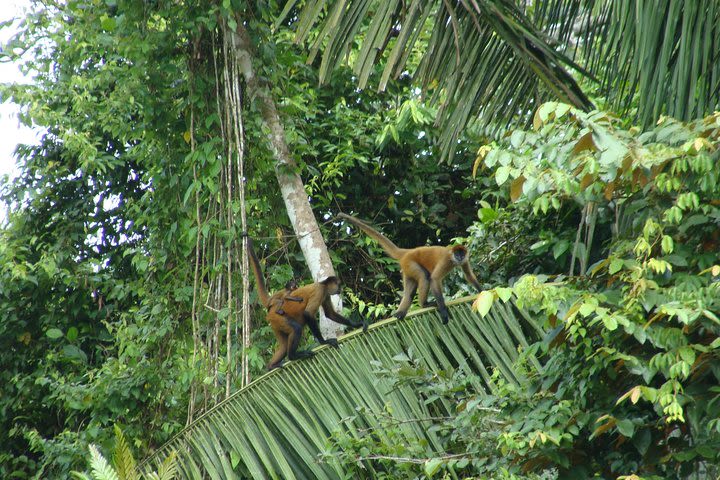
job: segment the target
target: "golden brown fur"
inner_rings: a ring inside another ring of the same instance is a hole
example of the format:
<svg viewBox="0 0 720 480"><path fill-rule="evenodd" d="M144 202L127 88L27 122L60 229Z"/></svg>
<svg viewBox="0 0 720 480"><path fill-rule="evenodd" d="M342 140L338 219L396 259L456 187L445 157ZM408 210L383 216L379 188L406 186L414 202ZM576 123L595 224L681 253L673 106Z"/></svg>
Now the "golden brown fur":
<svg viewBox="0 0 720 480"><path fill-rule="evenodd" d="M393 314L398 318L402 318L406 315L416 291L418 292L418 301L421 306L426 306L428 293L432 292L437 302L438 311L444 324L448 322L449 318L442 291L442 281L455 267L459 267L463 270L466 280L480 291L481 287L470 267L467 249L460 245L444 247L440 246L425 246L408 249L398 247L393 242L363 221L341 212L338 216L357 226L369 236L379 242L388 255L399 262L403 277L403 297L397 311Z"/></svg>
<svg viewBox="0 0 720 480"><path fill-rule="evenodd" d="M273 306L279 314L284 315L283 305L285 301L301 302L304 299L291 295L292 291L298 288L297 282L294 279L287 282L283 290L278 291L271 295L268 301L268 305L264 305L269 311Z"/></svg>
<svg viewBox="0 0 720 480"><path fill-rule="evenodd" d="M252 247L252 241L248 236L248 250L257 286L258 294L263 305L268 308L266 318L276 337L278 344L276 351L267 366L268 370L279 367L286 355L290 360L294 360L311 356L313 352L306 350L298 350L304 327L306 323L319 343L332 345L337 347L337 339L324 339L320 331L316 316L321 306L326 316L337 323L353 327L366 326L352 322L335 311L331 301L330 296L340 292L340 282L337 277L331 276L321 281L293 289L288 296L285 291L281 291L280 301L293 300L289 303L274 303L266 288L259 261Z"/></svg>

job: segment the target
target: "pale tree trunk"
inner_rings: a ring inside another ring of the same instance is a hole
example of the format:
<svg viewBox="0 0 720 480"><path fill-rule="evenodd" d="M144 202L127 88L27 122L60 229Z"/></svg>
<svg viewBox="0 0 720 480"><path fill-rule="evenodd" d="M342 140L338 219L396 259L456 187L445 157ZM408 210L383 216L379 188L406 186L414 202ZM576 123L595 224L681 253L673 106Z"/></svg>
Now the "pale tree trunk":
<svg viewBox="0 0 720 480"><path fill-rule="evenodd" d="M265 123L269 130L268 141L275 158L275 171L289 218L314 281L336 275L316 219L313 213L295 162L290 153L283 127L275 103L265 82L256 77L252 64L253 51L249 36L240 19L238 19L236 32L232 36L234 50L238 64L246 82L246 87L250 97L256 101ZM319 324L324 337L336 337L340 331L339 324L329 321L323 314ZM341 300L339 296L335 296L332 301L337 311L341 312Z"/></svg>

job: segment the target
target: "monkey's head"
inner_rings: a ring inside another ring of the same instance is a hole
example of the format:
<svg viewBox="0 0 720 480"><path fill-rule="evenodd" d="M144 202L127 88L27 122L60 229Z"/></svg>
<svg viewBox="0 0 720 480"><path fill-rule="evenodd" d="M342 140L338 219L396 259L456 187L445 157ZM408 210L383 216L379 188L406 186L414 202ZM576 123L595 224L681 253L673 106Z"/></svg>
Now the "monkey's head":
<svg viewBox="0 0 720 480"><path fill-rule="evenodd" d="M328 295L334 295L340 293L340 289L341 283L338 277L334 276L329 276L318 283L325 285Z"/></svg>
<svg viewBox="0 0 720 480"><path fill-rule="evenodd" d="M467 248L462 245L456 245L451 248L451 258L454 264L459 265L463 263L467 260Z"/></svg>
<svg viewBox="0 0 720 480"><path fill-rule="evenodd" d="M298 288L298 284L296 280L294 279L292 279L285 283L285 289L289 291L293 291L297 289Z"/></svg>

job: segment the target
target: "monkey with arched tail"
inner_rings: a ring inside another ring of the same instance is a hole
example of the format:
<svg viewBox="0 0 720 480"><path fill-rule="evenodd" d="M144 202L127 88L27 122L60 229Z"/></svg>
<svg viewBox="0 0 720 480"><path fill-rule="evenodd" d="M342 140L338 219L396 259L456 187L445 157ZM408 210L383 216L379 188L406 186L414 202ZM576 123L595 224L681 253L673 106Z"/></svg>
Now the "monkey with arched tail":
<svg viewBox="0 0 720 480"><path fill-rule="evenodd" d="M320 343L338 347L337 339L323 339L316 316L320 306L328 318L338 323L355 328L363 326L364 332L367 328L367 323L356 323L349 320L338 313L333 308L330 296L340 292L340 280L334 276L330 276L320 281L297 288L289 292L285 290L278 292L283 303L272 302L264 281L259 261L252 247L252 241L248 236L248 245L249 255L257 286L258 294L262 303L268 310L266 318L276 337L278 345L274 354L267 366L268 370L280 367L286 355L291 361L312 356L314 352L307 350L298 350L304 327L307 324L316 340ZM291 303L283 302L291 299Z"/></svg>
<svg viewBox="0 0 720 480"><path fill-rule="evenodd" d="M423 246L409 249L401 248L365 222L349 215L341 213L337 216L346 220L359 228L372 238L377 241L389 256L399 262L403 278L403 296L400 304L394 316L399 319L404 319L417 290L419 304L424 307L427 303L428 292L432 292L436 300L439 314L443 324L448 324L449 318L442 291L442 281L456 266L461 268L467 281L480 291L481 287L474 274L469 263L469 257L467 248L461 245L447 246Z"/></svg>

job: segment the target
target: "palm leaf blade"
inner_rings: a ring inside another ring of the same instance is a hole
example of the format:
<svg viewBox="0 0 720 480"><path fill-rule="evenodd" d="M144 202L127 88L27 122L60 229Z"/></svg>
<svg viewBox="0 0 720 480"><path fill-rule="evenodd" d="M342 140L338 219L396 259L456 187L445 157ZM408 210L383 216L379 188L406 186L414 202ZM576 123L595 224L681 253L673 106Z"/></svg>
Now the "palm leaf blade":
<svg viewBox="0 0 720 480"><path fill-rule="evenodd" d="M211 478L312 478L331 479L344 478L340 465L330 462L318 463L317 458L331 433L341 427L343 419L353 417L355 426L371 426L377 422L373 412L389 411L398 419L424 418L435 415L410 386L391 387L389 381L375 375L372 361L388 367L396 364L394 357L410 353L430 370L449 370L461 368L480 374L484 389L492 389L489 369L496 366L508 381L519 383L524 381L521 375L512 370L520 345L526 345L540 337L542 331L528 316L507 305L496 304L486 318L481 318L470 309L471 297L448 303L451 320L449 325L442 325L435 309L423 309L412 312L406 319L381 322L365 333L353 333L342 339L339 349L320 348L315 357L298 362L291 362L283 369L264 375L201 417L143 463L141 468L148 470L158 465L162 456L175 451L180 479L201 476ZM426 440L429 456L440 447L434 433L411 421L402 427L409 441ZM368 464L369 479L375 475ZM449 412L450 404L443 407Z"/></svg>

